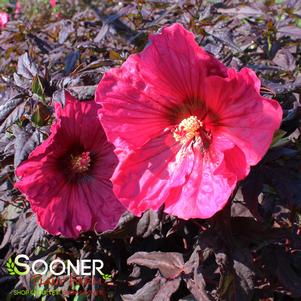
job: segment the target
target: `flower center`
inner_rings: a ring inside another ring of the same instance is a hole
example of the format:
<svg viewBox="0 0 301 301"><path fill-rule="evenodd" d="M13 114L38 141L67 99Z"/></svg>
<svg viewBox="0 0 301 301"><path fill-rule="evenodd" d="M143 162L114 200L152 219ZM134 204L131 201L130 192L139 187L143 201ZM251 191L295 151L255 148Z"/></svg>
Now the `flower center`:
<svg viewBox="0 0 301 301"><path fill-rule="evenodd" d="M198 116L191 116L188 118L183 119L175 129L173 132L173 136L176 141L182 143L180 144L185 144L190 141L195 140L196 140L200 137L203 124L197 117Z"/></svg>
<svg viewBox="0 0 301 301"><path fill-rule="evenodd" d="M74 172L79 173L83 173L89 170L91 161L90 152L82 152L81 154L77 155L71 155L71 167Z"/></svg>

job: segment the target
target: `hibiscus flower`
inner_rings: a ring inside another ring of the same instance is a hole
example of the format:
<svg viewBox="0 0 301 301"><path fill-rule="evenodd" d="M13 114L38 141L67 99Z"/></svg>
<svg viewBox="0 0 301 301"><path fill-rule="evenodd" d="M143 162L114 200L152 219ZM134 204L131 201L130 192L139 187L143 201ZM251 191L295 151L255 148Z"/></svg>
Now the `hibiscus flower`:
<svg viewBox="0 0 301 301"><path fill-rule="evenodd" d="M50 0L49 2L52 8L54 8L56 5L56 0Z"/></svg>
<svg viewBox="0 0 301 301"><path fill-rule="evenodd" d="M97 110L99 106L93 101L79 102L66 93L66 103L64 107L56 102L55 107L57 118L51 129L51 135L30 154L29 158L17 168L16 173L21 179L15 186L26 196L38 218L39 224L52 235L62 235L66 237L76 237L82 232L91 230L102 231L114 228L120 216L125 210L116 198L112 190L112 185L110 178L118 162L112 146L107 140L102 127L97 117Z"/></svg>
<svg viewBox="0 0 301 301"><path fill-rule="evenodd" d="M5 12L0 12L0 30L6 27L7 22L8 24L9 19L9 15Z"/></svg>
<svg viewBox="0 0 301 301"><path fill-rule="evenodd" d="M120 161L113 178L114 191L122 203L131 211L138 216L147 209L157 210L164 204L165 212L184 219L195 218L209 218L224 207L239 180L243 179L249 173L250 167L259 162L268 149L274 133L279 127L283 112L277 101L262 97L260 93L260 81L252 70L244 68L239 72L233 69L229 69L198 46L192 33L186 30L178 23L162 29L161 33L149 36L150 42L141 53L131 55L121 67L109 70L99 83L96 93L96 101L102 105L99 115L108 138L116 147L115 151Z"/></svg>

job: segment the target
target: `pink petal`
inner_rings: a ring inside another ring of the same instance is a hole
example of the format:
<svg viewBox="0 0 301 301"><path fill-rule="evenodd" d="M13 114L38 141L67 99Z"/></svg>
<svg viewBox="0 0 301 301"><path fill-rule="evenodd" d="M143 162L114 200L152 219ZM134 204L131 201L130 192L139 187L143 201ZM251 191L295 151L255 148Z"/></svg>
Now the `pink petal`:
<svg viewBox="0 0 301 301"><path fill-rule="evenodd" d="M261 159L268 149L270 145L275 131L279 128L282 117L282 111L281 107L277 101L260 96L258 92L258 81L255 80L256 76L254 72L244 67L239 73L232 69L228 70L228 78L223 78L214 76L206 78L206 91L203 98L208 108L212 113L207 122L213 129L214 133L220 133L231 141L243 151L249 165L255 165Z"/></svg>
<svg viewBox="0 0 301 301"><path fill-rule="evenodd" d="M116 198L112 190L112 183L107 179L101 179L95 178L90 182L85 185L80 185L83 193L89 201L90 209L93 215L92 230L97 230L95 231L101 232L113 229L117 224L121 215L125 212L125 208Z"/></svg>
<svg viewBox="0 0 301 301"><path fill-rule="evenodd" d="M224 207L236 185L236 175L228 171L223 161L219 158L222 162L218 169L219 171L217 174L217 166L213 161L202 156L200 152L195 152L193 161L194 163L192 171L186 175L186 183L176 188L171 189L170 194L165 202L165 212L183 219L198 218L209 218ZM185 168L184 166L179 168Z"/></svg>
<svg viewBox="0 0 301 301"><path fill-rule="evenodd" d="M157 210L162 204L169 189L168 184L170 176L173 175L175 158L179 148L170 135L165 134L155 139L151 140L140 149L129 153L118 167L113 177L114 187L114 191L121 202L130 210L135 214L139 215L146 210L149 209Z"/></svg>
<svg viewBox="0 0 301 301"><path fill-rule="evenodd" d="M179 24L174 24L163 29L162 33L150 36L150 44L139 54L131 55L121 67L112 69L105 74L98 86L96 93L96 102L101 103L103 107L100 111L100 117L109 139L116 145L116 140L120 139L128 144L136 147L161 134L163 129L170 125L169 115L173 108L179 106L188 99L199 97L199 87L203 86L204 78L212 74L220 76L226 76L226 67L204 51L195 41L193 34L186 30Z"/></svg>
<svg viewBox="0 0 301 301"><path fill-rule="evenodd" d="M5 12L0 12L0 29L4 28L8 22L9 20L9 15Z"/></svg>

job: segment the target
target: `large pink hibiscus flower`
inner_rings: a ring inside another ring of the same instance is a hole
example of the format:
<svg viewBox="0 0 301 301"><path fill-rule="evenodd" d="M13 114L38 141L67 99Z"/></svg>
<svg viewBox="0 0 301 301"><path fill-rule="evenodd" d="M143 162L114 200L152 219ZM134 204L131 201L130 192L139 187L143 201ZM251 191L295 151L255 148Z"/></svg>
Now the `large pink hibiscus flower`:
<svg viewBox="0 0 301 301"><path fill-rule="evenodd" d="M251 165L255 165L263 156L269 147L275 130L279 127L283 112L277 101L259 96L260 82L254 72L246 68L238 72L225 66L203 50L195 41L193 34L184 29L179 23L162 29L162 33L150 36L150 43L141 53L131 55L121 67L108 71L100 82L96 92L96 101L101 104L100 117L109 140L115 144L120 163L113 178L115 192L123 204L137 215L150 208L156 210L163 204L166 212L184 219L195 218L209 218L224 207L239 180L243 179L249 172Z"/></svg>
<svg viewBox="0 0 301 301"><path fill-rule="evenodd" d="M114 228L121 214L125 211L124 207L120 204L113 193L110 178L118 162L112 146L107 140L105 134L97 117L97 110L99 106L93 101L79 102L66 93L66 104L63 109L59 103L55 107L57 118L56 122L52 125L50 136L30 154L29 158L18 167L16 171L17 176L21 178L16 187L25 194L38 218L40 225L53 235L62 235L68 237L77 237L81 232L91 230L103 231Z"/></svg>

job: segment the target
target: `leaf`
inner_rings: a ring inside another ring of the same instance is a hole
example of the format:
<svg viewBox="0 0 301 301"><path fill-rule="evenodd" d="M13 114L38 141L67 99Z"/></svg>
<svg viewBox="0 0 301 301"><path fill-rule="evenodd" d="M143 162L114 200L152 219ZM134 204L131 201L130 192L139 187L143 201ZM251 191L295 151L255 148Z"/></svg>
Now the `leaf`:
<svg viewBox="0 0 301 301"><path fill-rule="evenodd" d="M132 295L123 295L122 298L123 301L169 301L172 295L178 288L180 284L180 279L174 279L169 281L165 279L163 279L157 276L156 278L146 284L134 294Z"/></svg>
<svg viewBox="0 0 301 301"><path fill-rule="evenodd" d="M220 31L207 32L209 33L218 40L234 50L239 52L243 52L242 51L233 41L233 39L230 31L222 30L218 30Z"/></svg>
<svg viewBox="0 0 301 301"><path fill-rule="evenodd" d="M289 25L287 26L283 26L279 28L278 29L278 33L282 34L280 35L283 36L287 36L294 40L299 39L301 39L301 28L298 27L293 25Z"/></svg>
<svg viewBox="0 0 301 301"><path fill-rule="evenodd" d="M235 300L240 301L240 300L249 301L253 300L255 274L253 268L253 264L251 254L249 249L243 249L235 248L232 254L234 262L233 266L235 273L235 279L234 283L235 287Z"/></svg>
<svg viewBox="0 0 301 301"><path fill-rule="evenodd" d="M295 207L299 209L301 208L301 176L299 172L295 171L291 168L291 169L284 167L269 167L264 170L266 180L270 185L274 187L278 193L280 197L289 202L290 205Z"/></svg>
<svg viewBox="0 0 301 301"><path fill-rule="evenodd" d="M50 113L47 107L42 103L38 103L32 115L31 120L38 126L42 126L46 125L50 117Z"/></svg>
<svg viewBox="0 0 301 301"><path fill-rule="evenodd" d="M154 298L159 290L161 282L161 278L160 277L156 277L151 281L146 284L134 294L132 295L129 294L121 296L123 301L153 301Z"/></svg>
<svg viewBox="0 0 301 301"><path fill-rule="evenodd" d="M205 289L205 282L203 277L201 274L196 278L198 279L190 279L192 278L185 279L186 285L187 285L187 289L191 292L196 299L197 300L207 301L214 300L208 296Z"/></svg>
<svg viewBox="0 0 301 301"><path fill-rule="evenodd" d="M278 50L275 56L272 61L273 61L273 63L279 66L285 70L290 71L294 71L296 67L296 61L294 57L288 49L284 48L283 48L279 50Z"/></svg>
<svg viewBox="0 0 301 301"><path fill-rule="evenodd" d="M189 260L185 263L184 270L185 274L189 277L184 277L186 284L187 288L193 295L197 300L209 301L213 299L212 298L208 296L208 295L205 288L206 284L200 268L200 255L201 251L199 246L197 246L191 256Z"/></svg>
<svg viewBox="0 0 301 301"><path fill-rule="evenodd" d="M73 70L75 66L77 61L80 57L80 52L78 51L71 51L66 57L64 61L65 65L64 70L64 74L66 75L70 74Z"/></svg>
<svg viewBox="0 0 301 301"><path fill-rule="evenodd" d="M300 285L301 281L301 277L300 272L298 273L296 268L300 266L300 259L297 266L297 267L293 265L292 255L288 254L286 254L283 250L277 249L276 250L274 256L275 256L277 263L276 273L280 283L286 288L292 297L296 298L300 298L301 296L301 287Z"/></svg>
<svg viewBox="0 0 301 301"><path fill-rule="evenodd" d="M23 102L23 100L21 96L21 94L19 94L11 98L1 105L0 106L0 120L1 124L7 117L16 107L17 106Z"/></svg>
<svg viewBox="0 0 301 301"><path fill-rule="evenodd" d="M15 252L19 254L21 253L30 254L36 246L41 239L43 238L46 233L37 223L36 217L31 210L29 210L22 214L21 214L18 220L15 225L14 230L11 236L11 244L14 248Z"/></svg>
<svg viewBox="0 0 301 301"><path fill-rule="evenodd" d="M122 60L122 59L119 53L113 50L110 50L109 53L109 58L112 60Z"/></svg>
<svg viewBox="0 0 301 301"><path fill-rule="evenodd" d="M52 100L53 102L57 102L61 104L63 108L65 105L65 100L66 102L65 95L65 90L63 89L59 89L61 90L57 90L53 93Z"/></svg>
<svg viewBox="0 0 301 301"><path fill-rule="evenodd" d="M272 229L263 223L258 222L254 218L246 217L236 217L231 219L231 227L235 238L239 241L241 245L248 246L253 243L274 239L284 239L288 234L286 229Z"/></svg>
<svg viewBox="0 0 301 301"><path fill-rule="evenodd" d="M28 79L31 79L38 74L38 69L34 62L32 61L27 52L26 52L18 58L18 60L17 73Z"/></svg>
<svg viewBox="0 0 301 301"><path fill-rule="evenodd" d="M105 37L109 30L109 24L106 22L104 22L100 30L95 37L94 40L95 43L98 43L103 40L104 36Z"/></svg>
<svg viewBox="0 0 301 301"><path fill-rule="evenodd" d="M149 252L151 253L143 252L138 252L133 255L127 260L128 264L136 264L140 265L145 266L151 269L158 269L165 278L169 279L173 279L179 276L183 270L184 262L182 254L173 252L165 252L167 253L159 252Z"/></svg>
<svg viewBox="0 0 301 301"><path fill-rule="evenodd" d="M278 130L274 135L272 142L271 147L277 146L277 144L287 133L287 132L281 129L278 129Z"/></svg>
<svg viewBox="0 0 301 301"><path fill-rule="evenodd" d="M261 10L254 8L250 6L242 5L243 6L239 6L232 8L220 8L216 11L218 11L218 13L225 14L235 15L235 17L244 19L247 16L251 16L251 17L264 15L263 14L263 12Z"/></svg>
<svg viewBox="0 0 301 301"><path fill-rule="evenodd" d="M1 243L0 248L1 249L5 247L9 242L11 238L12 231L12 227L14 227L10 224L8 224L8 226L4 236Z"/></svg>
<svg viewBox="0 0 301 301"><path fill-rule="evenodd" d="M169 281L166 281L163 285L161 284L160 288L153 300L154 301L169 301L171 300L171 296L176 292L179 287L181 279L179 278L174 279Z"/></svg>
<svg viewBox="0 0 301 301"><path fill-rule="evenodd" d="M58 39L60 44L63 44L67 39L70 33L74 32L73 22L72 24L71 20L62 20L62 24L61 29L59 33L59 39Z"/></svg>
<svg viewBox="0 0 301 301"><path fill-rule="evenodd" d="M259 218L258 207L258 198L260 194L262 191L263 184L263 180L262 171L259 166L258 167L254 167L251 171L249 175L242 183L241 191L245 205L256 218Z"/></svg>
<svg viewBox="0 0 301 301"><path fill-rule="evenodd" d="M145 238L151 235L155 229L159 226L159 222L158 213L154 211L150 210L148 210L148 211L144 213L142 217L139 219L136 230L136 235Z"/></svg>
<svg viewBox="0 0 301 301"><path fill-rule="evenodd" d="M15 150L14 163L15 168L24 160L27 158L31 151L33 151L38 144L40 144L41 140L40 134L37 129L32 133L30 133L23 129L21 129L17 126L13 126L13 131L15 138L14 146Z"/></svg>
<svg viewBox="0 0 301 301"><path fill-rule="evenodd" d="M2 132L12 125L22 117L25 112L26 104L26 102L22 102L16 106L6 117L4 120L2 120L0 127L0 132Z"/></svg>
<svg viewBox="0 0 301 301"><path fill-rule="evenodd" d="M74 86L66 88L67 91L74 97L79 100L90 100L94 99L94 96L97 85L94 86Z"/></svg>
<svg viewBox="0 0 301 301"><path fill-rule="evenodd" d="M17 86L23 89L28 89L30 86L30 80L23 77L19 75L16 72L14 73L13 74L14 81L16 85Z"/></svg>
<svg viewBox="0 0 301 301"><path fill-rule="evenodd" d="M33 77L32 84L32 92L37 95L43 99L44 99L44 88L40 78L38 75L36 75Z"/></svg>

